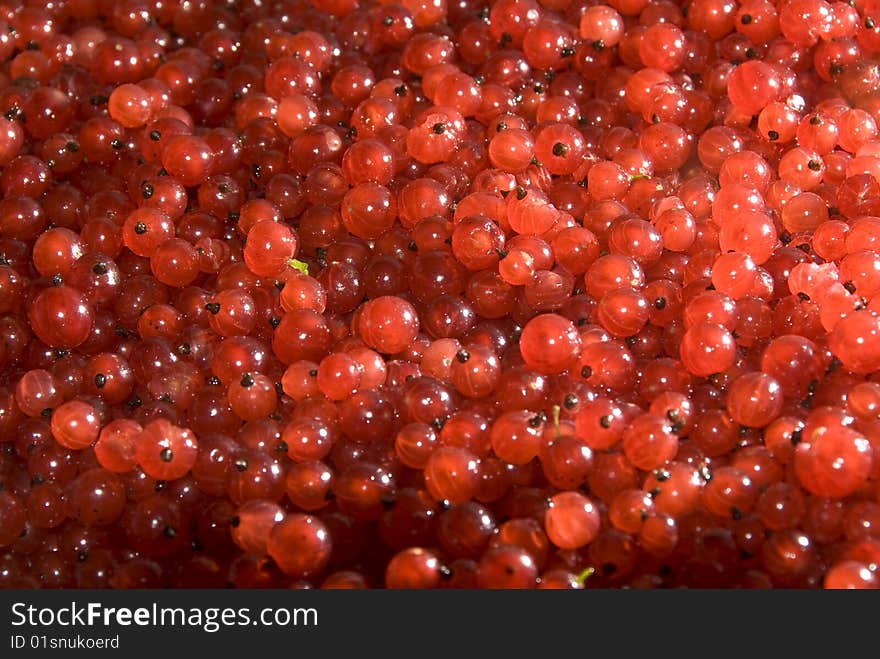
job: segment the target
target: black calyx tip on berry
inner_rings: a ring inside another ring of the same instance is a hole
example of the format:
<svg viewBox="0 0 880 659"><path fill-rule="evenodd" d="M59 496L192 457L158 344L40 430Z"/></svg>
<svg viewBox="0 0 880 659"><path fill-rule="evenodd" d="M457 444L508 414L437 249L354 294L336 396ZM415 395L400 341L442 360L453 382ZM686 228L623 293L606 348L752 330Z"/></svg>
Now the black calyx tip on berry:
<svg viewBox="0 0 880 659"><path fill-rule="evenodd" d="M605 49L605 44L603 40L595 40L597 41L593 41L591 45L592 45L593 49L597 51L601 51Z"/></svg>
<svg viewBox="0 0 880 659"><path fill-rule="evenodd" d="M545 419L543 414L539 413L532 417L528 421L528 425L533 428L539 428L543 424Z"/></svg>
<svg viewBox="0 0 880 659"><path fill-rule="evenodd" d="M792 432L790 441L793 446L797 446L801 442L803 438L803 430L804 429L800 428Z"/></svg>
<svg viewBox="0 0 880 659"><path fill-rule="evenodd" d="M446 420L440 417L437 417L431 421L431 425L437 430L442 430L445 424Z"/></svg>
<svg viewBox="0 0 880 659"><path fill-rule="evenodd" d="M206 303L204 309L213 315L219 314L220 309L220 304L216 302Z"/></svg>
<svg viewBox="0 0 880 659"><path fill-rule="evenodd" d="M118 150L122 148L124 144L123 143L119 138L114 138L110 143L111 148Z"/></svg>
<svg viewBox="0 0 880 659"><path fill-rule="evenodd" d="M580 372L582 378L587 379L591 377L593 373L592 368L588 365L584 365L586 366L583 366Z"/></svg>
<svg viewBox="0 0 880 659"><path fill-rule="evenodd" d="M163 533L167 538L172 539L177 536L177 532L174 528L170 526L166 526L163 531Z"/></svg>
<svg viewBox="0 0 880 659"><path fill-rule="evenodd" d="M847 281L843 283L843 287L851 294L854 294L856 291L856 287L853 281Z"/></svg>
<svg viewBox="0 0 880 659"><path fill-rule="evenodd" d="M53 286L60 286L63 284L63 280L62 276L58 273L55 273L52 277L51 282Z"/></svg>
<svg viewBox="0 0 880 659"><path fill-rule="evenodd" d="M552 150L553 155L559 157L564 157L568 150L565 144L561 143L562 142L558 142L553 145Z"/></svg>
<svg viewBox="0 0 880 659"><path fill-rule="evenodd" d="M438 573L441 579L448 580L452 578L453 574L452 569L445 565L441 565L438 569Z"/></svg>
<svg viewBox="0 0 880 659"><path fill-rule="evenodd" d="M743 14L740 19L741 24L745 25L749 25L752 21L753 20L751 15L749 14Z"/></svg>
<svg viewBox="0 0 880 659"><path fill-rule="evenodd" d="M397 96L402 97L406 95L408 90L406 84L402 84L394 88L394 92Z"/></svg>
<svg viewBox="0 0 880 659"><path fill-rule="evenodd" d="M809 121L810 125L819 125L823 122L821 118L818 114L813 114Z"/></svg>
<svg viewBox="0 0 880 659"><path fill-rule="evenodd" d="M810 297L806 293L800 292L797 295L799 301L804 302L808 302L810 301Z"/></svg>
<svg viewBox="0 0 880 659"><path fill-rule="evenodd" d="M65 147L68 152L73 153L78 152L80 147L78 143L74 141L67 142Z"/></svg>
<svg viewBox="0 0 880 659"><path fill-rule="evenodd" d="M664 468L654 469L653 474L655 478L658 482L664 482L668 480L671 476L670 472Z"/></svg>
<svg viewBox="0 0 880 659"><path fill-rule="evenodd" d="M253 378L250 373L244 373L240 381L240 385L245 388L248 388L254 385L255 382Z"/></svg>
<svg viewBox="0 0 880 659"><path fill-rule="evenodd" d="M49 418L51 417L53 412L52 408L47 407L41 411L41 416L44 418Z"/></svg>
<svg viewBox="0 0 880 659"><path fill-rule="evenodd" d="M599 421L600 426L605 429L609 429L612 425L613 419L612 415L606 415L601 417Z"/></svg>
<svg viewBox="0 0 880 659"><path fill-rule="evenodd" d="M871 17L866 17L864 24L867 29L874 29L876 26L876 21Z"/></svg>
<svg viewBox="0 0 880 659"><path fill-rule="evenodd" d="M159 141L161 138L161 133L157 130L152 130L149 134L149 136L150 140L155 141Z"/></svg>
<svg viewBox="0 0 880 659"><path fill-rule="evenodd" d="M524 199L527 195L527 192L524 187L520 186L517 186L514 191L517 199L520 200Z"/></svg>
<svg viewBox="0 0 880 659"><path fill-rule="evenodd" d="M578 397L574 394L567 394L563 400L563 407L568 410L574 409L577 405L579 401Z"/></svg>
<svg viewBox="0 0 880 659"><path fill-rule="evenodd" d="M316 369L311 369L308 373L310 377L317 377L318 374L318 370Z"/></svg>
<svg viewBox="0 0 880 659"><path fill-rule="evenodd" d="M278 317L275 316L271 316L268 320L269 325L274 329L275 329L279 326L281 321Z"/></svg>
<svg viewBox="0 0 880 659"><path fill-rule="evenodd" d="M441 122L433 124L432 129L433 133L439 135L444 133L446 129L446 125Z"/></svg>
<svg viewBox="0 0 880 659"><path fill-rule="evenodd" d="M239 458L234 461L233 465L237 472L243 472L247 470L249 465L248 461L243 458Z"/></svg>
<svg viewBox="0 0 880 659"><path fill-rule="evenodd" d="M777 131L773 130L769 130L767 134L770 141L777 141L780 137L779 133Z"/></svg>
<svg viewBox="0 0 880 659"><path fill-rule="evenodd" d="M137 235L142 235L147 233L147 225L143 222L137 222L134 227L134 230Z"/></svg>
<svg viewBox="0 0 880 659"><path fill-rule="evenodd" d="M103 388L106 384L107 378L104 374L100 373L95 375L94 380L95 387L99 389Z"/></svg>
<svg viewBox="0 0 880 659"><path fill-rule="evenodd" d="M392 16L385 16L382 20L383 27L384 26L389 27L393 24L394 20Z"/></svg>
<svg viewBox="0 0 880 659"><path fill-rule="evenodd" d="M235 516L234 516L230 519L229 524L232 528L237 528L240 524L241 521L239 516L237 515Z"/></svg>
<svg viewBox="0 0 880 659"><path fill-rule="evenodd" d="M808 161L808 168L812 171L820 171L822 167L821 163L816 160L812 159Z"/></svg>
<svg viewBox="0 0 880 659"><path fill-rule="evenodd" d="M470 355L468 351L464 349L460 349L455 356L457 361L461 363L465 363L470 359Z"/></svg>
<svg viewBox="0 0 880 659"><path fill-rule="evenodd" d="M560 52L561 57L565 58L572 57L575 53L575 49L571 47L563 47Z"/></svg>
<svg viewBox="0 0 880 659"><path fill-rule="evenodd" d="M168 463L173 460L173 452L171 448L165 447L160 452L159 457L162 462Z"/></svg>
<svg viewBox="0 0 880 659"><path fill-rule="evenodd" d="M659 310L663 310L667 306L667 302L665 298L661 297L654 300L654 305L655 309Z"/></svg>
<svg viewBox="0 0 880 659"><path fill-rule="evenodd" d="M153 196L154 192L154 188L152 184L148 183L144 183L141 187L141 192L142 196L145 200L149 199Z"/></svg>
<svg viewBox="0 0 880 659"><path fill-rule="evenodd" d="M92 269L93 273L100 276L106 274L108 271L108 266L104 263L96 263Z"/></svg>
<svg viewBox="0 0 880 659"><path fill-rule="evenodd" d="M787 245L792 242L792 238L791 234L787 231L783 231L783 232L779 234L779 240L783 245Z"/></svg>

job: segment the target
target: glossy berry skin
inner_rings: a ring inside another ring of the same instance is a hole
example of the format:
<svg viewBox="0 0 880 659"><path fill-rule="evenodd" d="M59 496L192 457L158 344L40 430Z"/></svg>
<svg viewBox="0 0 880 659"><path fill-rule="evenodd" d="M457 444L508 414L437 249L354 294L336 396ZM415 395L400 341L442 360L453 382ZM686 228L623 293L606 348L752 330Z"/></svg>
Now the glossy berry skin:
<svg viewBox="0 0 880 659"><path fill-rule="evenodd" d="M733 338L727 330L720 325L702 322L689 329L683 336L680 348L680 356L685 367L694 375L705 376L724 371L732 365L735 357L735 348Z"/></svg>
<svg viewBox="0 0 880 659"><path fill-rule="evenodd" d="M880 366L875 348L880 342L880 318L875 311L855 311L836 324L830 336L829 343L832 350L844 364L848 368L858 373L865 373L876 371Z"/></svg>
<svg viewBox="0 0 880 659"><path fill-rule="evenodd" d="M178 427L164 419L158 419L146 425L136 441L136 458L139 465L147 475L158 480L174 480L187 474L195 463L198 452L198 442L191 430Z"/></svg>
<svg viewBox="0 0 880 659"><path fill-rule="evenodd" d="M94 320L93 312L86 300L76 289L65 285L45 289L32 301L28 313L30 324L37 336L49 346L60 348L72 348L81 344L87 339Z"/></svg>
<svg viewBox="0 0 880 659"><path fill-rule="evenodd" d="M268 536L267 551L283 573L296 578L309 577L321 571L329 559L332 546L331 538L327 527L316 517L300 514L293 514L287 516L273 527Z"/></svg>
<svg viewBox="0 0 880 659"><path fill-rule="evenodd" d="M571 491L557 494L551 499L550 506L545 514L545 527L548 537L553 544L563 549L578 549L590 543L597 536L600 526L600 519L598 511L590 499L577 492Z"/></svg>
<svg viewBox="0 0 880 659"><path fill-rule="evenodd" d="M86 448L97 440L100 430L100 421L97 411L90 405L82 401L73 400L63 404L52 412L51 422L52 434L56 441L63 447L75 450L80 450Z"/></svg>
<svg viewBox="0 0 880 659"><path fill-rule="evenodd" d="M873 463L872 451L866 439L853 429L839 426L828 427L823 433L820 429L806 442L798 446L795 455L795 470L799 481L806 489L816 495L837 498L848 496L857 490L866 482Z"/></svg>
<svg viewBox="0 0 880 659"><path fill-rule="evenodd" d="M248 238L244 251L244 260L251 272L259 276L270 277L278 277L288 266L288 260L294 257L297 250L298 242L295 232L282 223L263 220L255 224L248 233Z"/></svg>
<svg viewBox="0 0 880 659"><path fill-rule="evenodd" d="M678 439L674 432L670 420L653 414L644 414L634 418L623 433L622 444L624 453L634 466L647 471L661 467L675 456L679 447Z"/></svg>
<svg viewBox="0 0 880 659"><path fill-rule="evenodd" d="M442 567L438 558L433 552L419 547L413 547L400 552L391 558L386 569L385 578L385 587L393 589L426 589L439 587L441 578L440 568Z"/></svg>
<svg viewBox="0 0 880 659"><path fill-rule="evenodd" d="M126 499L124 487L120 478L114 474L101 468L95 468L81 474L67 487L67 496L69 515L81 523L91 526L102 526L112 524L119 519L125 508Z"/></svg>
<svg viewBox="0 0 880 659"><path fill-rule="evenodd" d="M9 492L2 492L0 495L1 512L3 522L2 529L0 533L0 546L10 546L16 541L24 530L27 521L25 504L18 498Z"/></svg>
<svg viewBox="0 0 880 659"><path fill-rule="evenodd" d="M727 406L728 412L733 420L742 425L757 428L766 426L782 412L783 400L782 392L778 382L764 373L752 372L741 376L731 383L727 396Z"/></svg>
<svg viewBox="0 0 880 659"><path fill-rule="evenodd" d="M214 154L210 147L203 139L189 135L177 135L170 138L164 145L162 153L162 164L169 173L176 178L185 186L192 186L202 182L211 174L214 158Z"/></svg>
<svg viewBox="0 0 880 659"><path fill-rule="evenodd" d="M468 500L476 493L479 475L479 460L468 450L456 447L445 447L434 451L428 459L424 469L425 479L425 484L429 493L437 500L445 500L451 503L462 503Z"/></svg>
<svg viewBox="0 0 880 659"><path fill-rule="evenodd" d="M391 296L384 296L367 302L360 311L358 326L361 336L367 345L382 353L392 354L404 350L416 337L419 327L418 315L412 305L402 298Z"/></svg>
<svg viewBox="0 0 880 659"><path fill-rule="evenodd" d="M497 589L530 589L535 587L538 573L534 560L529 553L520 548L507 545L488 550L479 561L477 576L477 584L480 588Z"/></svg>
<svg viewBox="0 0 880 659"><path fill-rule="evenodd" d="M94 448L96 457L101 466L114 473L126 473L132 471L137 464L136 449L136 440L143 429L139 423L128 419L119 419L112 421L102 428Z"/></svg>
<svg viewBox="0 0 880 659"><path fill-rule="evenodd" d="M5 2L0 11L0 444L0 588L781 588L878 589L880 555L880 143L880 6L876 0L590 0L194 2Z"/></svg>
<svg viewBox="0 0 880 659"><path fill-rule="evenodd" d="M493 423L490 435L492 447L496 455L507 462L520 465L527 463L538 454L543 426L543 419L531 412L525 410L521 411L509 412L502 415Z"/></svg>
<svg viewBox="0 0 880 659"><path fill-rule="evenodd" d="M283 520L285 516L283 509L275 503L264 500L252 500L245 503L239 507L231 523L231 532L232 540L247 554L266 555L268 538L275 525Z"/></svg>
<svg viewBox="0 0 880 659"><path fill-rule="evenodd" d="M578 357L580 352L580 338L573 323L556 314L544 314L531 319L523 329L519 342L521 354L526 365L538 372L548 374L560 373L570 367Z"/></svg>

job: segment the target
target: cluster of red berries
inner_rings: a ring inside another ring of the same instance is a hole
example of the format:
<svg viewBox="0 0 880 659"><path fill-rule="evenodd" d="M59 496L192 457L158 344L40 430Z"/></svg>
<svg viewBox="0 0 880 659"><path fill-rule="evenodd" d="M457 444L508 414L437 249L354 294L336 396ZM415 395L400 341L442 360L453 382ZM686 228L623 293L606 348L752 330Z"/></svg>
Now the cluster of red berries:
<svg viewBox="0 0 880 659"><path fill-rule="evenodd" d="M398 0L0 0L0 586L5 587L743 587L878 587L880 573L880 0Z"/></svg>

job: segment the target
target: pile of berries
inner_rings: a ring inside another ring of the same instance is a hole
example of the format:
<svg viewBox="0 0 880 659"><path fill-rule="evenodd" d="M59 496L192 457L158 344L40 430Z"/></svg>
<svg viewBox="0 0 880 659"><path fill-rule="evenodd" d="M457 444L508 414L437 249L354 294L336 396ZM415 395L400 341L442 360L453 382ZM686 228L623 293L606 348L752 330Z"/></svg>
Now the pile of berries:
<svg viewBox="0 0 880 659"><path fill-rule="evenodd" d="M0 0L0 587L410 587L551 588L679 586L877 588L880 573L880 0L335 0Z"/></svg>

